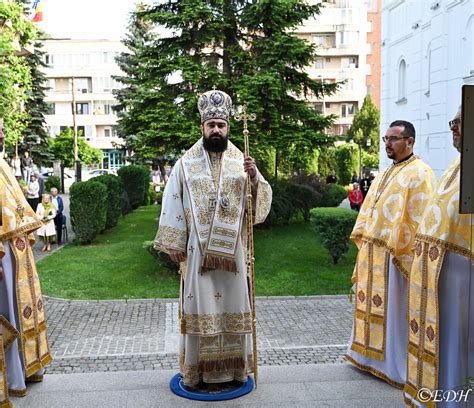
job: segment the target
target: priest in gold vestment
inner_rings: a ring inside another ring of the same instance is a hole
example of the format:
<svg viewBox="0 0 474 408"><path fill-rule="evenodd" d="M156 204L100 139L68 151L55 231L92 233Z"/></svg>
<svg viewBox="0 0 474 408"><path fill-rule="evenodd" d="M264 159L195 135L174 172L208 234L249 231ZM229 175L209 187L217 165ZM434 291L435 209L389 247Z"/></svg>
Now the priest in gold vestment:
<svg viewBox="0 0 474 408"><path fill-rule="evenodd" d="M416 232L423 212L430 197L435 181L434 174L429 166L413 154L413 146L415 142L415 129L411 123L404 121L396 121L391 123L383 140L388 157L393 160L393 164L375 178L363 204L351 235L359 250L353 276L353 282L355 290L355 306L353 328L346 359L360 369L368 371L395 386L402 388L405 380L406 364L407 326L406 322L407 280L413 259L413 246Z"/></svg>
<svg viewBox="0 0 474 408"><path fill-rule="evenodd" d="M20 187L6 162L0 157L0 206L1 210L0 241L0 350L0 408L10 406L9 396L22 396L26 394L26 381L41 381L43 373L43 369L52 359L48 345L44 308L44 302L42 297L31 246L34 242L33 232L42 225L28 204ZM0 118L0 151L3 151L3 122Z"/></svg>
<svg viewBox="0 0 474 408"><path fill-rule="evenodd" d="M468 389L469 379L474 377L474 372L469 372L469 359L474 359L474 339L469 339L469 327L474 327L474 285L471 283L474 257L472 250L473 226L471 214L459 214L460 184L460 159L458 156L443 174L428 204L416 236L415 251L415 258L409 278L409 306L408 314L409 334L407 375L404 390L405 401L409 406L446 407L456 407L467 406L460 392ZM449 125L453 136L453 145L459 151L461 147L461 113L459 110ZM442 392L435 394L436 390L449 391L449 395Z"/></svg>
<svg viewBox="0 0 474 408"><path fill-rule="evenodd" d="M252 158L246 157L228 140L231 99L225 92L215 90L204 93L199 99L198 106L201 116L201 126L203 137L179 159L173 169L165 189L159 227L155 241L155 247L170 254L171 259L181 264L180 318L181 328L180 351L180 372L185 385L195 386L201 381L208 383L220 383L235 380L245 382L252 371L252 359L251 338L252 324L246 265L246 225L248 221L245 213L246 187L246 173L250 175L254 209L254 223L262 223L270 210L272 189L259 172Z"/></svg>

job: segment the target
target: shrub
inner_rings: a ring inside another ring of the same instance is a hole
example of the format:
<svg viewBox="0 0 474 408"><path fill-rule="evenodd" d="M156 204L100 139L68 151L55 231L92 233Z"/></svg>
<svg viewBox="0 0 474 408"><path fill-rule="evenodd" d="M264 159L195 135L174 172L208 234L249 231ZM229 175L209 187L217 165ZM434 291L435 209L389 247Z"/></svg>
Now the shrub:
<svg viewBox="0 0 474 408"><path fill-rule="evenodd" d="M106 229L116 226L119 218L122 213L121 204L121 198L123 190L122 184L120 178L114 175L103 175L94 178L94 180L103 184L107 187L107 194L108 198L107 203Z"/></svg>
<svg viewBox="0 0 474 408"><path fill-rule="evenodd" d="M49 176L45 182L45 192L48 192L54 187L58 189L58 191L61 191L61 186L60 177L52 175L53 176Z"/></svg>
<svg viewBox="0 0 474 408"><path fill-rule="evenodd" d="M321 207L338 207L341 203L348 195L344 187L336 184L327 184L321 200Z"/></svg>
<svg viewBox="0 0 474 408"><path fill-rule="evenodd" d="M179 270L179 265L171 260L170 256L165 252L159 250L155 248L152 241L145 241L143 244L143 248L147 250L156 260L159 264L172 271L177 273Z"/></svg>
<svg viewBox="0 0 474 408"><path fill-rule="evenodd" d="M125 215L132 212L132 208L129 201L127 192L124 190L123 190L121 195L121 199L120 201L121 205L121 209L122 215Z"/></svg>
<svg viewBox="0 0 474 408"><path fill-rule="evenodd" d="M104 230L106 225L107 211L107 187L103 184L93 180L83 182L77 182L72 185L70 191L70 213L72 229L75 232L77 241L83 244L88 244L96 237L98 233Z"/></svg>
<svg viewBox="0 0 474 408"><path fill-rule="evenodd" d="M147 202L148 198L149 175L149 171L146 166L133 165L129 165L119 168L118 174L122 181L124 189L127 193L131 208L135 209Z"/></svg>
<svg viewBox="0 0 474 408"><path fill-rule="evenodd" d="M273 197L271 209L264 225L268 226L280 223L288 224L292 218L299 214L303 216L305 221L309 221L309 210L319 205L321 201L321 194L310 185L302 184L287 180L280 180L272 183Z"/></svg>
<svg viewBox="0 0 474 408"><path fill-rule="evenodd" d="M287 188L287 190L290 195L293 202L294 213L298 213L301 214L306 222L310 221L310 210L315 207L319 206L322 196L314 189L308 185L304 185L289 182Z"/></svg>
<svg viewBox="0 0 474 408"><path fill-rule="evenodd" d="M340 208L315 208L310 211L311 221L319 234L321 242L331 255L335 264L348 252L350 240L349 238L357 218L358 213L350 209Z"/></svg>

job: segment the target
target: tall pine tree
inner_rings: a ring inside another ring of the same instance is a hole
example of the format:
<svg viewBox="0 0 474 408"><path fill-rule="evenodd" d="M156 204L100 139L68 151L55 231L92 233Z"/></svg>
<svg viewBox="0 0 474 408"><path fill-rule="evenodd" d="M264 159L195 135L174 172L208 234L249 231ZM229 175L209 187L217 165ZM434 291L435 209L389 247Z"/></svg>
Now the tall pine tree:
<svg viewBox="0 0 474 408"><path fill-rule="evenodd" d="M237 104L247 103L249 111L256 112L258 119L251 125L252 151L263 158L266 151L274 149L279 157L284 156L288 162L311 151L319 144L326 141L323 130L331 125L332 117L323 117L304 101L309 94L323 95L322 83L312 80L304 71L316 57L315 47L294 35L292 31L305 20L319 14L319 5L309 5L303 0L175 0L137 11L131 20L130 33L125 43L132 52L119 57L118 61L127 76L119 79L126 85L117 95L121 106L120 128L125 136L133 135L135 149L139 154L161 155L188 147L200 137L199 120L196 103L200 93L216 87L228 92ZM233 140L241 144L241 123L236 123L232 133ZM156 38L151 34L156 27L164 28L166 33ZM324 85L324 92L330 93L335 90L335 85Z"/></svg>
<svg viewBox="0 0 474 408"><path fill-rule="evenodd" d="M43 59L42 42L36 41L34 45L34 52L26 58L27 63L30 69L32 80L32 84L31 89L28 93L28 97L25 103L25 110L27 114L27 126L23 131L23 138L21 139L20 148L29 151L35 164L39 166L52 162L52 156L48 142L49 136L45 127L45 119L44 115L49 111L48 105L45 101L46 81L46 76L40 69L46 66Z"/></svg>
<svg viewBox="0 0 474 408"><path fill-rule="evenodd" d="M378 155L379 151L380 113L377 107L373 102L370 95L367 95L360 110L355 115L351 126L348 131L347 136L347 140L353 139L358 144L363 147L364 150L372 154ZM367 148L367 141L370 140L370 146Z"/></svg>

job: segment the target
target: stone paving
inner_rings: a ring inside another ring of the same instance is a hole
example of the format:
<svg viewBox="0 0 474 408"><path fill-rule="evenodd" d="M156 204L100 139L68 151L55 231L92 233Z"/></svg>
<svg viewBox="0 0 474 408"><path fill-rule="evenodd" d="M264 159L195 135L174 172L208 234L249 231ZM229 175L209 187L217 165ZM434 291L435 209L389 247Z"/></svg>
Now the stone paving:
<svg viewBox="0 0 474 408"><path fill-rule="evenodd" d="M46 371L50 373L72 373L110 371L176 369L179 336L178 301L174 299L104 301L73 301L48 298L46 304L50 343L55 359ZM257 324L259 359L260 365L292 365L334 363L342 362L351 330L353 305L348 302L347 296L315 296L311 297L273 297L257 299Z"/></svg>

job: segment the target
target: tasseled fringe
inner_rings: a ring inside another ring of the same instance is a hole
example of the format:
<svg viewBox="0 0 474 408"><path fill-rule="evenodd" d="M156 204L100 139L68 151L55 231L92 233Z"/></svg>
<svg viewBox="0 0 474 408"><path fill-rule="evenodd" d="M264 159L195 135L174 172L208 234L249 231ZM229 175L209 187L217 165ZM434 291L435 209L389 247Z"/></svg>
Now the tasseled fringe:
<svg viewBox="0 0 474 408"><path fill-rule="evenodd" d="M237 266L235 259L233 259L215 256L214 255L206 254L204 257L201 269L201 272L204 272L218 269L230 272L238 273Z"/></svg>
<svg viewBox="0 0 474 408"><path fill-rule="evenodd" d="M240 369L240 370L245 368L245 361L243 357L230 357L225 359L217 360L201 360L199 363L199 372L205 373L212 372L218 372L235 369Z"/></svg>

